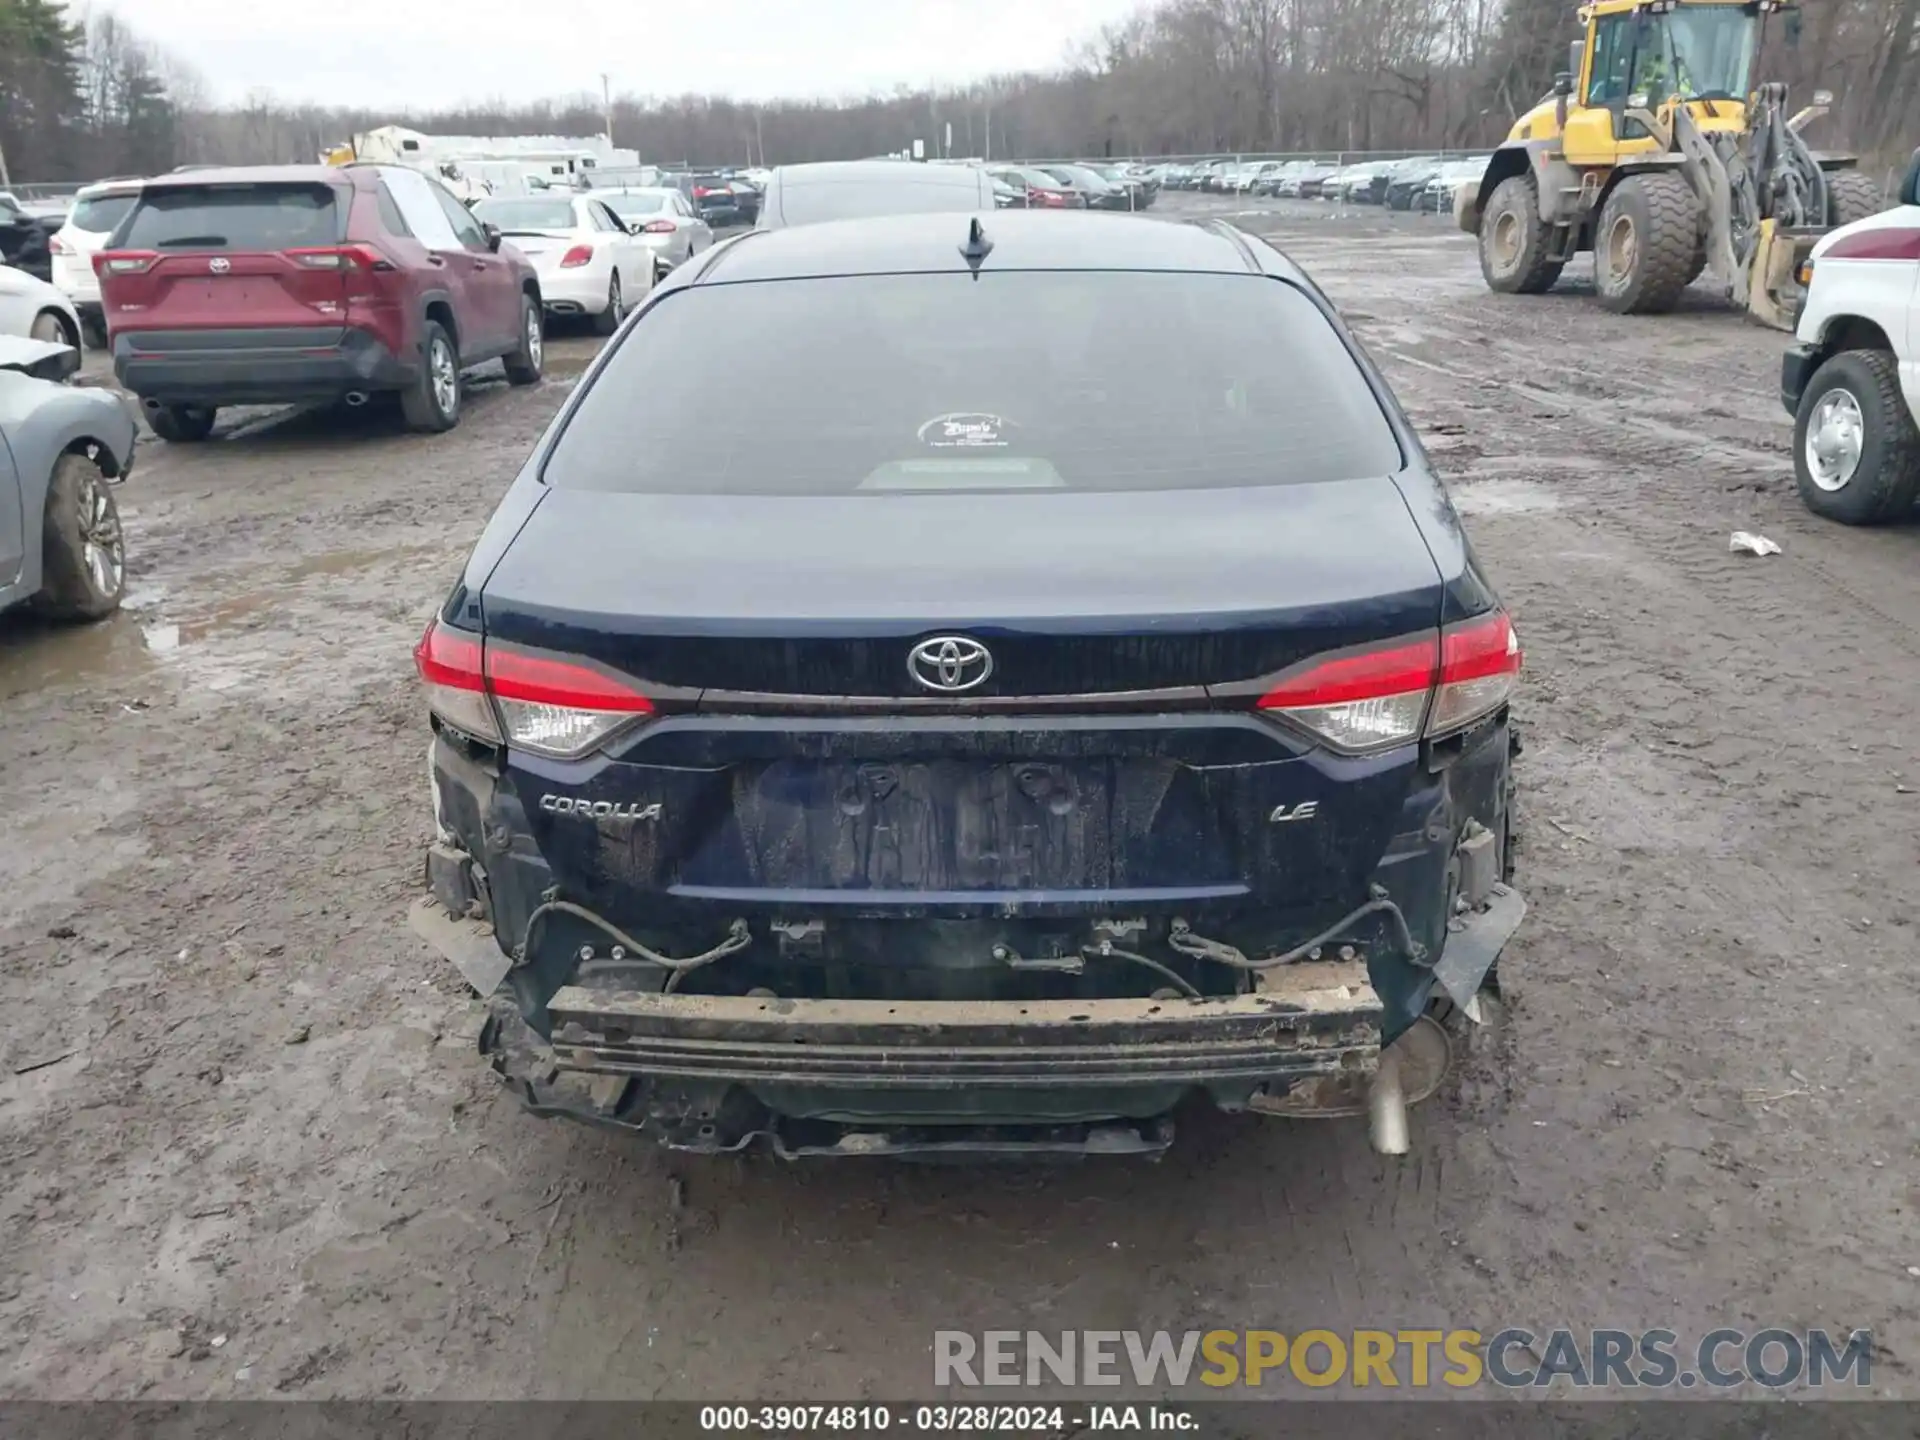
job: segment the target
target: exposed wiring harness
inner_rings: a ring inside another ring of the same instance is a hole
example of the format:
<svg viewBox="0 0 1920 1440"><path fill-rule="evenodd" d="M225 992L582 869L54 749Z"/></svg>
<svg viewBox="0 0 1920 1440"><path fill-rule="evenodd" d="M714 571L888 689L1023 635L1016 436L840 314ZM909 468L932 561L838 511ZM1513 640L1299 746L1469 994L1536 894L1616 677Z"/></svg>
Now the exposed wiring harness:
<svg viewBox="0 0 1920 1440"><path fill-rule="evenodd" d="M1206 998L1201 991L1169 966L1146 955L1114 946L1108 939L1083 945L1083 953L1091 956L1116 958L1128 961L1149 969L1169 980L1188 997L1196 1000Z"/></svg>
<svg viewBox="0 0 1920 1440"><path fill-rule="evenodd" d="M532 953L536 932L551 914L569 915L584 921L603 932L637 959L670 972L666 989L671 992L682 975L738 953L753 944L753 937L745 918L736 918L731 924L727 937L710 950L694 956L676 959L654 951L591 910L569 901L550 899L541 904L529 917L519 954L522 963Z"/></svg>
<svg viewBox="0 0 1920 1440"><path fill-rule="evenodd" d="M1319 934L1282 953L1252 960L1236 947L1195 934L1183 919L1172 922L1167 942L1172 949L1192 958L1212 961L1238 969L1260 971L1293 964L1350 931L1356 924L1374 914L1387 915L1397 932L1397 939L1411 963L1424 966L1427 962L1426 947L1413 938L1403 912L1384 890L1376 886L1370 899Z"/></svg>

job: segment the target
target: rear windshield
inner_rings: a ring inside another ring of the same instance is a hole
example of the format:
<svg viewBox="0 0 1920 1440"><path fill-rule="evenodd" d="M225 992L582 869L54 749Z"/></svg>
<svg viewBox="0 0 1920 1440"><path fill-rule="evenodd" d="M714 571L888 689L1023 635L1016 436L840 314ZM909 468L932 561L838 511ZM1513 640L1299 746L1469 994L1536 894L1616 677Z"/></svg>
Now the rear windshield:
<svg viewBox="0 0 1920 1440"><path fill-rule="evenodd" d="M666 207L667 199L663 194L612 194L603 197L610 208L622 216L658 213Z"/></svg>
<svg viewBox="0 0 1920 1440"><path fill-rule="evenodd" d="M83 198L78 200L67 222L76 229L90 233L110 234L131 209L138 197L136 192Z"/></svg>
<svg viewBox="0 0 1920 1440"><path fill-rule="evenodd" d="M274 250L338 244L344 237L346 216L331 185L320 183L264 184L241 183L159 187L145 191L127 223L126 233L116 239L120 248L163 250L171 248L194 249Z"/></svg>
<svg viewBox="0 0 1920 1440"><path fill-rule="evenodd" d="M1371 389L1335 330L1303 294L1281 281L1248 275L1130 272L1004 272L886 275L694 286L670 296L646 313L582 396L545 466L544 480L560 488L670 494L796 495L1040 489L1097 491L1158 490L1321 482L1392 473L1404 463L1397 441Z"/></svg>
<svg viewBox="0 0 1920 1440"><path fill-rule="evenodd" d="M980 182L970 176L963 181L930 182L904 176L873 179L785 182L779 190L779 218L786 226L917 212L970 212L993 207L990 196L983 200Z"/></svg>
<svg viewBox="0 0 1920 1440"><path fill-rule="evenodd" d="M532 199L483 200L473 207L473 213L483 221L491 223L508 233L523 230L573 230L577 223L571 201Z"/></svg>

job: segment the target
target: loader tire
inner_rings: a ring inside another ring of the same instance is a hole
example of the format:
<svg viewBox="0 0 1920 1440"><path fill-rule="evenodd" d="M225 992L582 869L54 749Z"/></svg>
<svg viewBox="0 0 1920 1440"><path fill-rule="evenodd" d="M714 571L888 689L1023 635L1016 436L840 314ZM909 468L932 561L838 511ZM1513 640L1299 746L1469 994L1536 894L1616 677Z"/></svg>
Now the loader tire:
<svg viewBox="0 0 1920 1440"><path fill-rule="evenodd" d="M1838 353L1823 364L1806 387L1797 410L1794 437L1794 463L1799 494L1810 512L1849 525L1870 525L1898 519L1910 512L1920 495L1920 435L1901 388L1898 362L1891 352L1876 350L1851 350Z"/></svg>
<svg viewBox="0 0 1920 1440"><path fill-rule="evenodd" d="M1829 224L1833 229L1879 213L1885 209L1882 188L1870 177L1856 170L1829 173L1827 177L1829 200Z"/></svg>
<svg viewBox="0 0 1920 1440"><path fill-rule="evenodd" d="M1541 219L1534 181L1530 175L1509 177L1496 187L1482 215L1479 228L1479 250L1482 273L1490 289L1505 294L1541 294L1551 289L1561 274L1565 262L1549 258L1550 227Z"/></svg>
<svg viewBox="0 0 1920 1440"><path fill-rule="evenodd" d="M1596 291L1602 305L1619 314L1665 313L1672 310L1691 279L1700 233L1699 207L1693 189L1682 175L1667 173L1628 175L1617 184L1602 208L1594 239Z"/></svg>

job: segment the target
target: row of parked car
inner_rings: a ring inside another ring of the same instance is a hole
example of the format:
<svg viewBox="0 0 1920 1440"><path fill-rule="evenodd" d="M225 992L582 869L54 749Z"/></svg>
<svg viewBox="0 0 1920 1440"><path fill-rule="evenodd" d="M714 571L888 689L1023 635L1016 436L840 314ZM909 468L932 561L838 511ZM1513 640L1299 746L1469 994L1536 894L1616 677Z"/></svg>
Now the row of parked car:
<svg viewBox="0 0 1920 1440"><path fill-rule="evenodd" d="M1488 157L1446 157L1427 155L1388 160L1369 160L1347 165L1310 159L1247 161L1225 159L1157 167L1155 180L1166 188L1218 194L1336 200L1346 203L1371 203L1402 211L1450 212L1457 188L1483 175Z"/></svg>

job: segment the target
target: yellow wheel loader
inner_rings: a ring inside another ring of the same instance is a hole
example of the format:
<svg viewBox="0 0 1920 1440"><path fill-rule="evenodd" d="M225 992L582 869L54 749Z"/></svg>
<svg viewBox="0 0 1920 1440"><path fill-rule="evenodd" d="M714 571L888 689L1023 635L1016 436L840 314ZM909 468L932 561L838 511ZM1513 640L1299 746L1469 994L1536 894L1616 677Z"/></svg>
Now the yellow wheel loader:
<svg viewBox="0 0 1920 1440"><path fill-rule="evenodd" d="M1801 139L1801 128L1824 113L1831 97L1816 93L1814 106L1788 118L1784 85L1749 83L1766 24L1777 17L1797 39L1800 13L1784 0L1594 0L1578 12L1584 29L1548 99L1518 120L1477 185L1462 186L1455 207L1460 228L1478 236L1483 275L1495 292L1544 293L1576 253L1593 252L1597 298L1610 310L1630 314L1666 312L1703 272L1720 292L1765 324L1791 330L1803 295L1799 269L1821 234L1882 209L1880 189L1848 156L1817 154Z"/></svg>

